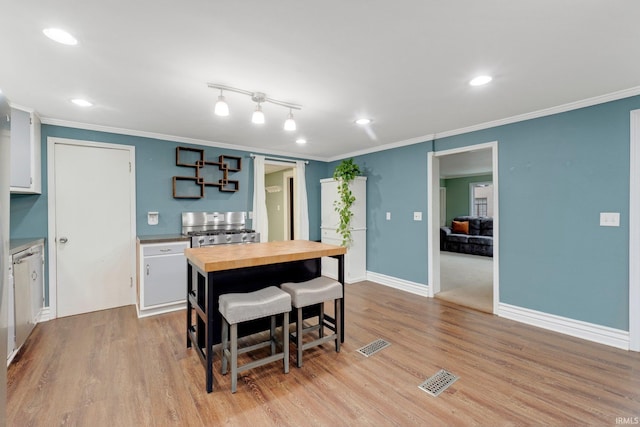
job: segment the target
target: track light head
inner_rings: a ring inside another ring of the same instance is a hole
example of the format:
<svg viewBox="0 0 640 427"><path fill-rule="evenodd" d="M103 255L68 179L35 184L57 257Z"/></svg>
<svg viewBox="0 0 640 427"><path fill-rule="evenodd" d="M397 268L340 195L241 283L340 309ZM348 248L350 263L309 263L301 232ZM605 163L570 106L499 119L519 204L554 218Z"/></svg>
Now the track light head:
<svg viewBox="0 0 640 427"><path fill-rule="evenodd" d="M264 124L265 122L265 117L263 112L262 111L260 103L258 102L256 109L253 113L252 118L252 122L255 124Z"/></svg>
<svg viewBox="0 0 640 427"><path fill-rule="evenodd" d="M284 130L289 131L295 131L297 127L294 119L293 116L291 109L289 114L288 117L284 123Z"/></svg>
<svg viewBox="0 0 640 427"><path fill-rule="evenodd" d="M220 97L219 95L218 100L215 105L214 112L216 115L221 116L228 116L229 114L229 109L228 105L225 100L225 98L222 94L222 89L220 92Z"/></svg>

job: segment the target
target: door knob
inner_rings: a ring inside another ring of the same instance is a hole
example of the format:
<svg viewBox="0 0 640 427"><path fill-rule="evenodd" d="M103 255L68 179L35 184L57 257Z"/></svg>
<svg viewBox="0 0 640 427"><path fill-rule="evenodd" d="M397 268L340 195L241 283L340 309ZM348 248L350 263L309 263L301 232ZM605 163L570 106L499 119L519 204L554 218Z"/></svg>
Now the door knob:
<svg viewBox="0 0 640 427"><path fill-rule="evenodd" d="M64 243L63 244L68 242L68 239L65 237L61 237L59 240L60 243Z"/></svg>

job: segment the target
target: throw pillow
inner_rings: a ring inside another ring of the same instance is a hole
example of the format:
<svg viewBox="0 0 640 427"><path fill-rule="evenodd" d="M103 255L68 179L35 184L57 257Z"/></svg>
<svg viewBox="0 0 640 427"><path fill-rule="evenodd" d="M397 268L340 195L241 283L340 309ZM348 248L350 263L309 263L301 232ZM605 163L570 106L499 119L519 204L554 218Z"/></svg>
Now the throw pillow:
<svg viewBox="0 0 640 427"><path fill-rule="evenodd" d="M453 233L464 234L468 234L469 232L469 222L467 221L453 221L452 224L452 231Z"/></svg>

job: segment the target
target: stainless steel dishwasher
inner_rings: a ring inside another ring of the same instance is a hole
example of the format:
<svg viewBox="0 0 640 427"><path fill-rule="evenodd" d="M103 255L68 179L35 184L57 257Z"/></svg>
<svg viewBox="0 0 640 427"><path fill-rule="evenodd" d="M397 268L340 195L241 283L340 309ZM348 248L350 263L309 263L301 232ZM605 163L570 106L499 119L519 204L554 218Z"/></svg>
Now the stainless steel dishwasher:
<svg viewBox="0 0 640 427"><path fill-rule="evenodd" d="M41 246L35 246L13 255L13 267L15 308L14 312L15 320L15 348L19 349L24 343L36 324L39 309L42 305L43 281L42 275L43 267L43 255Z"/></svg>

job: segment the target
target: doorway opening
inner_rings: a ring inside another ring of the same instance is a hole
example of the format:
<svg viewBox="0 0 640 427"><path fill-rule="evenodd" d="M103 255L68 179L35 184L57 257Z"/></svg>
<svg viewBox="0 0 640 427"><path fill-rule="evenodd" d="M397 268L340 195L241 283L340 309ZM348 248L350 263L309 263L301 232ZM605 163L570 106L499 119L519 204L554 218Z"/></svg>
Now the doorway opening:
<svg viewBox="0 0 640 427"><path fill-rule="evenodd" d="M449 301L481 311L495 313L498 306L498 221L497 141L468 147L432 153L428 156L429 180L428 190L429 218L429 296ZM453 233L453 220L462 223L463 229ZM472 225L472 230L464 230L464 221ZM462 235L451 239L449 233ZM491 243L492 250L487 246L481 246L485 243Z"/></svg>
<svg viewBox="0 0 640 427"><path fill-rule="evenodd" d="M295 180L296 168L289 163L275 162L265 161L265 184L267 213L269 232L268 231L269 241L278 241L293 240L297 238L295 234L295 213L296 205L295 200L296 184Z"/></svg>

